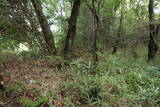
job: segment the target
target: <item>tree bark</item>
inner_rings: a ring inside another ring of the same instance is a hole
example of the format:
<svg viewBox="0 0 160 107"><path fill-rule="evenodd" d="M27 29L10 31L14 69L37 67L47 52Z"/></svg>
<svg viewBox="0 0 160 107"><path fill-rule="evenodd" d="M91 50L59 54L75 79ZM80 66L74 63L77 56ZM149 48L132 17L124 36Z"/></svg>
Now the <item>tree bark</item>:
<svg viewBox="0 0 160 107"><path fill-rule="evenodd" d="M121 35L122 31L123 17L123 12L122 11L124 10L121 10L121 14L119 22L119 26L117 34L117 37L115 42L113 46L113 49L112 54L115 54L117 51L120 40Z"/></svg>
<svg viewBox="0 0 160 107"><path fill-rule="evenodd" d="M52 55L56 54L56 49L54 39L52 33L52 32L49 25L47 20L43 12L40 0L31 0L32 4L35 9L36 14L38 18L40 25L42 29L42 31L44 35L44 36L47 46L49 54Z"/></svg>
<svg viewBox="0 0 160 107"><path fill-rule="evenodd" d="M92 47L93 51L92 49L93 55L93 63L95 66L98 61L98 57L97 52L98 51L97 44L98 35L100 23L99 19L99 15L100 3L102 2L98 2L97 5L98 5L96 9L95 2L95 0L92 0L92 6L88 5L88 8L89 6L91 13L92 11L93 17L93 43Z"/></svg>
<svg viewBox="0 0 160 107"><path fill-rule="evenodd" d="M76 32L77 22L78 17L79 13L81 0L74 0L72 9L71 14L69 21L68 30L67 35L65 41L64 51L64 55L66 55L70 52L68 51L71 51L71 48L73 45Z"/></svg>
<svg viewBox="0 0 160 107"><path fill-rule="evenodd" d="M158 48L158 45L156 43L157 29L156 31L155 26L153 22L154 20L154 0L149 0L148 13L149 11L149 35L150 37L148 45L148 59L151 60L149 59L154 59L156 56Z"/></svg>

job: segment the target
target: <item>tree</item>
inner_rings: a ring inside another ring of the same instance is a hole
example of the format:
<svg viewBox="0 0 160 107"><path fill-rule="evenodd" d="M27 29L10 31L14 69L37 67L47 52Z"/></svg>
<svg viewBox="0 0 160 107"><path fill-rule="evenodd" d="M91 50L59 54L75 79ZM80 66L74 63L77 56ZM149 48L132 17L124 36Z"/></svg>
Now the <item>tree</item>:
<svg viewBox="0 0 160 107"><path fill-rule="evenodd" d="M118 26L117 39L115 38L116 39L114 45L113 45L113 51L112 51L112 54L115 54L117 52L117 49L120 41L121 33L122 33L122 24L123 24L123 6L121 7L121 9L120 9L119 27ZM122 4L123 5L123 4Z"/></svg>
<svg viewBox="0 0 160 107"><path fill-rule="evenodd" d="M33 14L34 14L33 9L30 7L32 7L30 3L24 0L18 0L19 4L19 8L22 10L22 16L23 14L25 18L26 16L26 20L28 20L30 28L31 31L33 36L34 36L36 40L34 41L37 41L33 43L37 43L39 47L39 49L43 51L45 54L46 52L47 46L44 40L43 32L42 34L39 30L38 32L38 26L36 25L36 21L34 20L35 18Z"/></svg>
<svg viewBox="0 0 160 107"><path fill-rule="evenodd" d="M40 0L31 0L32 3L34 8L35 8L35 11L39 21L42 31L44 35L45 41L46 41L49 54L53 55L56 54L56 50L55 43L53 37L52 32L49 25L47 20L43 12Z"/></svg>
<svg viewBox="0 0 160 107"><path fill-rule="evenodd" d="M0 34L5 38L9 37L7 38L14 40L16 40L18 44L19 43L21 42L22 43L26 42L29 43L30 47L33 43L33 40L30 35L29 32L29 25L27 23L25 18L22 14L22 12L20 8L19 9L19 4L18 0L4 0L4 2L2 1L0 1L0 14L1 12L0 16L1 20L0 23L0 27L4 29L1 30L4 31Z"/></svg>
<svg viewBox="0 0 160 107"><path fill-rule="evenodd" d="M93 60L93 61L95 65L98 60L98 56L97 53L98 49L97 46L97 42L99 30L100 23L99 14L100 9L101 1L92 0L91 5L92 6L88 5L88 8L89 6L91 13L92 11L93 17L93 41L92 46Z"/></svg>
<svg viewBox="0 0 160 107"><path fill-rule="evenodd" d="M150 37L148 45L148 59L154 59L155 58L157 53L158 47L156 43L156 38L158 31L157 33L155 27L156 27L154 23L153 24L154 20L154 0L149 0L148 10L149 14L149 35Z"/></svg>
<svg viewBox="0 0 160 107"><path fill-rule="evenodd" d="M73 5L70 18L69 19L68 30L67 35L65 41L64 51L64 55L67 55L71 49L73 45L76 32L77 22L78 17L80 8L81 0L74 0L73 3Z"/></svg>

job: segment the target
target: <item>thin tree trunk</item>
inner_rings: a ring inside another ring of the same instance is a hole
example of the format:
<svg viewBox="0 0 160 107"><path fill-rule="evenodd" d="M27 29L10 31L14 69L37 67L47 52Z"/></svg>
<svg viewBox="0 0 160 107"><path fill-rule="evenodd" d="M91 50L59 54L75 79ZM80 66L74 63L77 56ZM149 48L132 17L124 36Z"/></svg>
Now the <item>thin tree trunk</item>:
<svg viewBox="0 0 160 107"><path fill-rule="evenodd" d="M157 53L158 47L156 43L156 38L157 34L156 31L154 23L153 25L154 17L154 1L153 0L149 0L148 13L149 11L149 33L150 39L148 45L148 59L151 60L149 59L154 59L155 58Z"/></svg>
<svg viewBox="0 0 160 107"><path fill-rule="evenodd" d="M64 51L64 55L66 55L70 52L68 51L71 51L71 48L73 45L76 32L77 22L78 17L79 13L81 0L74 0L73 7L72 6L71 17L70 15L68 30L67 35L65 41Z"/></svg>
<svg viewBox="0 0 160 107"><path fill-rule="evenodd" d="M99 12L100 4L101 2L98 3L98 7L96 10L95 1L96 0L92 0L92 6L90 6L88 5L93 15L93 48L92 46L93 50L93 62L95 66L98 61L98 57L97 52L98 50L97 45L97 41L99 29L100 22L99 21Z"/></svg>
<svg viewBox="0 0 160 107"><path fill-rule="evenodd" d="M43 12L40 0L31 0L32 3L35 9L35 11L37 15L40 25L42 29L42 31L44 35L45 40L47 44L49 54L52 55L56 54L56 49L54 39L52 33L52 32L49 25L47 20Z"/></svg>
<svg viewBox="0 0 160 107"><path fill-rule="evenodd" d="M119 23L120 21L119 26L117 34L117 37L115 42L113 48L112 54L115 54L117 51L120 40L122 30L123 18L123 13L121 9L121 14L120 19Z"/></svg>
<svg viewBox="0 0 160 107"><path fill-rule="evenodd" d="M93 20L93 61L95 65L97 61L98 63L98 59L97 50L98 50L97 45L97 38L98 34L99 24L97 24L95 18Z"/></svg>

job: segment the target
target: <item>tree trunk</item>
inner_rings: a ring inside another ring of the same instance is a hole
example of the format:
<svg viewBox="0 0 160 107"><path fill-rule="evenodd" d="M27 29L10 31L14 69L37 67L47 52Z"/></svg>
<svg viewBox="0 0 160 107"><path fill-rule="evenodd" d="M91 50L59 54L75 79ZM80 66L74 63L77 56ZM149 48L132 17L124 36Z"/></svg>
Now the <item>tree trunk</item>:
<svg viewBox="0 0 160 107"><path fill-rule="evenodd" d="M45 40L46 42L49 54L52 55L56 54L56 49L55 44L51 30L47 20L43 12L40 0L31 0L32 3L35 9L35 11L37 15L40 25L42 29L42 31L44 35Z"/></svg>
<svg viewBox="0 0 160 107"><path fill-rule="evenodd" d="M155 26L153 22L154 20L154 1L153 0L149 0L148 13L149 11L149 33L150 39L148 45L148 59L151 60L149 59L154 59L155 58L157 53L158 47L156 43L156 40L157 32L155 28Z"/></svg>
<svg viewBox="0 0 160 107"><path fill-rule="evenodd" d="M95 65L98 61L98 57L97 52L98 51L97 44L97 39L99 26L99 22L98 25L95 19L94 17L93 22L94 20L93 25L93 61Z"/></svg>
<svg viewBox="0 0 160 107"><path fill-rule="evenodd" d="M47 49L46 41L45 43L44 37L42 33L38 31L38 27L37 26L32 18L33 16L33 12L31 8L30 10L27 6L28 2L21 0L17 1L20 3L20 7L24 15L28 20L30 24L31 30L31 31L38 41L38 47L39 45L40 50L41 50L45 53L49 52L45 49ZM37 43L37 41L35 42L33 43Z"/></svg>
<svg viewBox="0 0 160 107"><path fill-rule="evenodd" d="M98 50L97 45L97 41L99 29L100 22L99 19L99 13L100 3L102 2L98 2L97 6L98 5L96 10L95 1L95 0L92 0L92 6L89 6L88 4L88 6L90 9L93 15L93 46L92 44L93 52L93 62L95 66L98 61L98 57L97 52Z"/></svg>
<svg viewBox="0 0 160 107"><path fill-rule="evenodd" d="M71 14L69 21L68 31L67 34L65 42L64 51L64 55L66 55L70 52L68 51L71 51L71 48L73 45L76 32L76 26L79 13L81 0L74 0L72 9Z"/></svg>
<svg viewBox="0 0 160 107"><path fill-rule="evenodd" d="M117 37L115 42L113 46L113 49L112 54L114 54L118 51L117 50L119 44L122 31L123 17L123 12L122 11L124 10L121 10L121 14L119 24L118 32L117 33Z"/></svg>

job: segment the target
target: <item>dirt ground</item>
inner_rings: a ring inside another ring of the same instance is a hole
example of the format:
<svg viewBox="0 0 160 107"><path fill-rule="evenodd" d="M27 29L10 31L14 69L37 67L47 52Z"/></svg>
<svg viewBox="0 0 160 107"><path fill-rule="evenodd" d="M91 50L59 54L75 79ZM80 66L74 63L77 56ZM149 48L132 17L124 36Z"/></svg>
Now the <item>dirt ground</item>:
<svg viewBox="0 0 160 107"><path fill-rule="evenodd" d="M53 99L52 96L48 96L49 101L54 103L52 104L56 106L56 102L60 101L58 100L63 100L61 93L58 89L64 81L68 81L71 79L71 75L69 75L69 73L60 71L59 65L60 64L45 60L39 60L27 59L23 60L15 59L14 60L1 63L0 66L0 75L4 78L0 80L4 83L4 87L5 89L0 91L0 107L22 107L22 102L21 104L20 99L25 98L32 99L30 100L35 101L39 96L46 95L51 92L55 92L56 96L58 96L57 98ZM43 104L45 105L40 105L43 107L48 107L48 104ZM57 107L59 107L62 105L58 103Z"/></svg>

